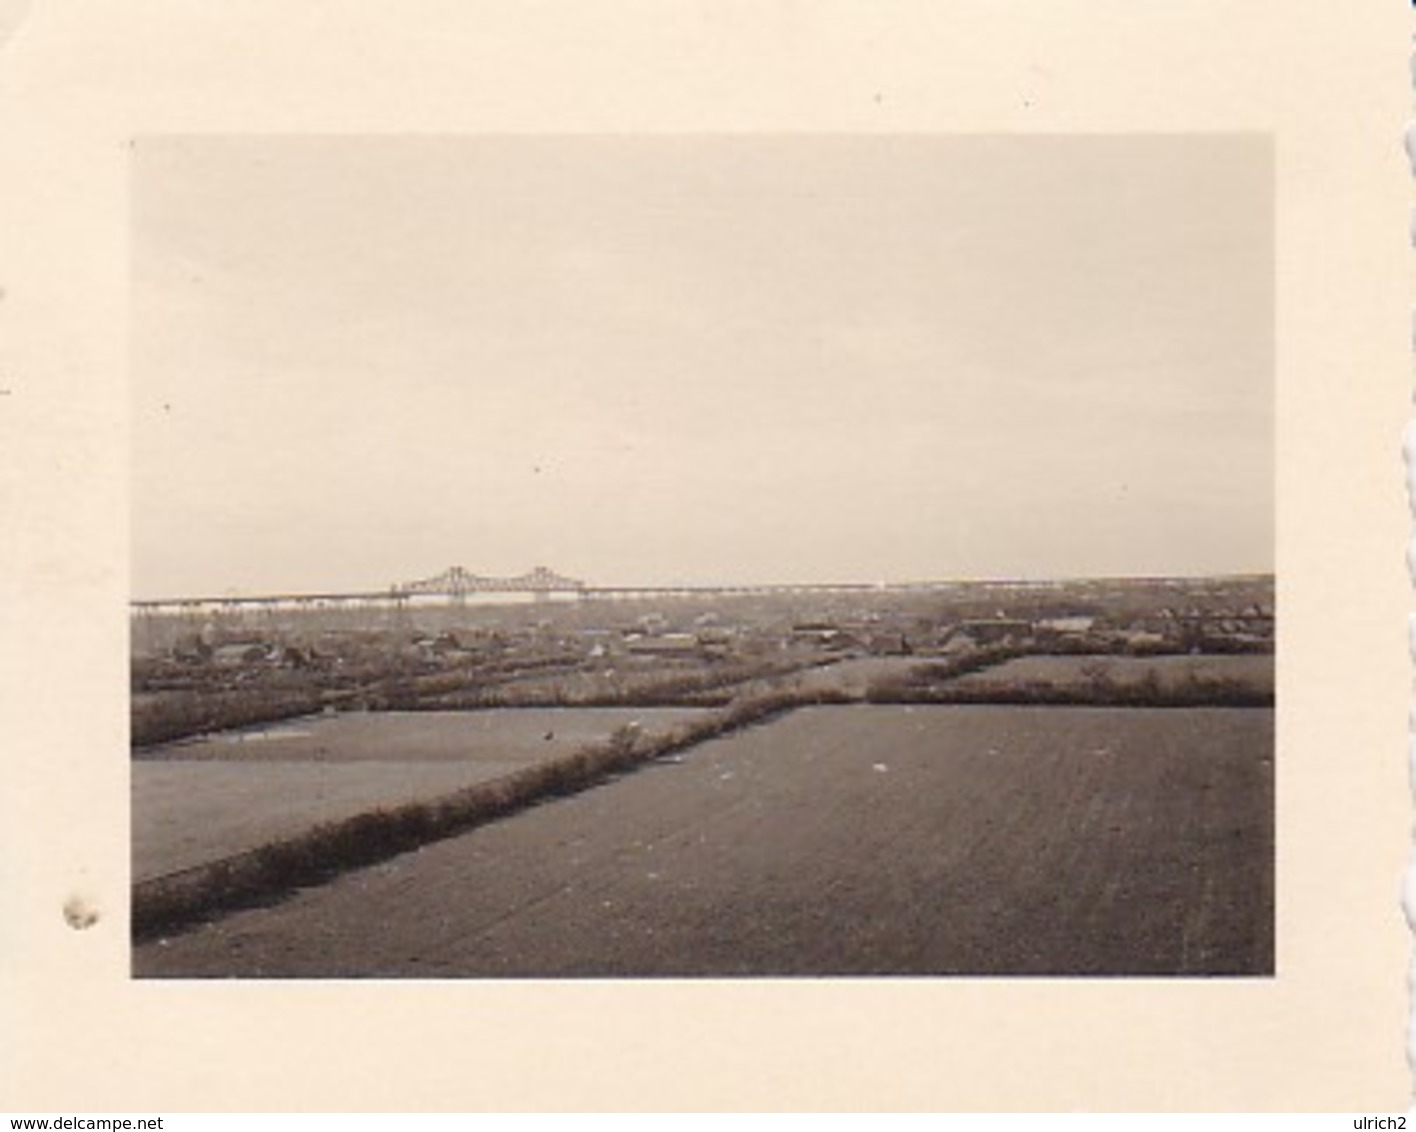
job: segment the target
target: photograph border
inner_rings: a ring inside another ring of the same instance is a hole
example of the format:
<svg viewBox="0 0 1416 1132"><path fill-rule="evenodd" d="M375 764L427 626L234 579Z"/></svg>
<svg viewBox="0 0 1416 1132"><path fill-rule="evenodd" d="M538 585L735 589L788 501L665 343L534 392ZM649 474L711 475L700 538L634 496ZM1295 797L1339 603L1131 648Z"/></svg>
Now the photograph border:
<svg viewBox="0 0 1416 1132"><path fill-rule="evenodd" d="M1409 840L1406 506L1398 469L1401 431L1409 414L1409 174L1402 176L1401 125L1409 109L1407 12L1204 0L1184 7L1067 1L1040 11L958 2L818 6L631 2L605 10L568 3L343 7L301 2L214 11L143 0L120 11L92 3L25 7L2 51L0 109L8 176L0 179L0 241L11 259L0 308L0 502L19 537L0 549L6 640L0 647L0 709L13 724L12 788L0 802L0 886L10 907L0 934L5 1072L19 1106L36 1111L257 1111L1394 1110L1406 1107L1407 933L1400 904ZM159 984L128 979L127 564L126 145L147 132L821 132L1258 132L1273 135L1278 156L1278 977L1262 981L926 980L659 983Z"/></svg>

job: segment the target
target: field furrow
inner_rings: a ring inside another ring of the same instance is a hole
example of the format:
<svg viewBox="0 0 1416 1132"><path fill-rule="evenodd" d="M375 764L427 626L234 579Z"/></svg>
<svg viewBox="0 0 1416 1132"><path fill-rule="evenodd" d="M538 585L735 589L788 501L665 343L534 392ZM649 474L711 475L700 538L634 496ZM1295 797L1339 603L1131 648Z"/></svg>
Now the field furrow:
<svg viewBox="0 0 1416 1132"><path fill-rule="evenodd" d="M1260 709L1141 709L875 706L805 708L773 723L727 736L575 796L560 799L300 893L285 902L229 915L195 931L137 947L134 971L149 976L382 977L856 975L880 974L1061 975L1266 974L1273 968L1272 711Z"/></svg>

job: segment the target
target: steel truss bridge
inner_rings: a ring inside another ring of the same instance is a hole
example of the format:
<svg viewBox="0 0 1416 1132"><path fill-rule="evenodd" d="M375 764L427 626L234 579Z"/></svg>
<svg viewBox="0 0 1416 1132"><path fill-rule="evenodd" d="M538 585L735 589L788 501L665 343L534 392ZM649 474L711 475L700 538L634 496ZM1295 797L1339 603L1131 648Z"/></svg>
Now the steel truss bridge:
<svg viewBox="0 0 1416 1132"><path fill-rule="evenodd" d="M1045 589L1067 584L1063 581L1005 580L962 582L957 580L886 583L778 583L731 585L592 585L540 565L520 575L502 577L476 575L457 565L431 577L392 585L384 590L357 592L290 593L243 596L232 595L131 601L130 609L133 616L202 615L215 613L272 612L282 609L376 609L398 611L427 604L458 605L483 595L528 595L537 600L632 599L666 597L699 597L809 594L923 593L952 591L963 587L999 591ZM1253 618L1228 614L1229 619L1272 622L1272 613ZM1107 579L1107 581L1163 582L1169 579Z"/></svg>
<svg viewBox="0 0 1416 1132"><path fill-rule="evenodd" d="M130 602L132 614L141 616L292 609L354 609L363 608L398 609L430 603L463 605L471 598L487 595L528 595L539 600L555 598L588 599L630 599L659 597L732 596L827 593L917 592L953 588L954 582L880 583L819 583L736 585L661 585L639 586L592 585L540 566L520 575L505 577L476 575L456 565L432 577L393 585L385 590L357 592L284 593L244 596L233 595L142 600Z"/></svg>

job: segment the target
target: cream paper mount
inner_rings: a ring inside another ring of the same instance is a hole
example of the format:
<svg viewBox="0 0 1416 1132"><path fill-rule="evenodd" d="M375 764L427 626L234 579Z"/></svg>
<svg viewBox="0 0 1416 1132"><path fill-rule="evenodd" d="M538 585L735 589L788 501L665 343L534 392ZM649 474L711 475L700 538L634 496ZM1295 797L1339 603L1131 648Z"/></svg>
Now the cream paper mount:
<svg viewBox="0 0 1416 1132"><path fill-rule="evenodd" d="M7 1104L25 1111L492 1110L1396 1110L1407 1106L1408 935L1400 909L1411 809L1399 753L1411 662L1399 626L1410 595L1398 548L1410 524L1391 461L1411 404L1403 320L1409 317L1408 187L1398 152L1410 26L1398 8L1338 12L1318 3L799 4L251 4L203 8L144 2L5 4L1 83L0 510L4 515L0 700L10 772L0 803L0 995ZM928 555L968 577L1008 572L978 547L1076 555L1048 570L1105 571L1103 549L1150 564L1179 531L1197 560L1140 569L1182 573L1267 543L1277 591L1274 972L1256 977L161 980L133 977L129 602L232 570L232 587L388 584L452 564L512 574L539 562L633 582L670 573L674 547L759 578L814 555L859 578L882 556L903 575ZM706 273L636 275L640 261L593 237L609 185L656 204L648 234L672 232L672 197L770 180L775 160L815 161L832 138L897 162L895 188L874 216L843 177L875 186L865 157L840 164L830 192L778 214L801 238L799 275L736 273L734 255L784 237L746 199L736 228L694 247ZM457 189L501 242L452 244L440 304L409 303L406 287L438 249L447 182L407 183L357 153L517 147L545 154L524 171L557 228L518 225L528 198L474 170ZM1096 177L978 180L979 168L897 170L932 139L1033 156L1084 141L1141 155ZM349 153L341 200L399 199L400 245L352 222L318 260L303 255L332 217L301 196L327 183ZM1035 382L966 436L934 375L1025 371ZM1005 253L989 260L960 231L952 262L934 230L889 226L966 187ZM537 355L523 344L562 326L516 299L532 265L549 261L577 288L541 310L603 312ZM240 177L164 197L144 156L253 154ZM1271 473L1253 475L1252 406L1224 379L1271 349ZM776 323L813 328L832 302L857 316L812 340L822 385L742 305L757 286ZM1271 193L1187 171L1185 154L1227 146L1265 153ZM1079 509L1072 493L1111 467L1146 498ZM1272 219L1266 248L1202 221L1249 207ZM620 444L655 455L679 480L614 479ZM1030 507L937 510L976 468L979 488ZM1046 218L1096 226L1071 272ZM1123 280L1127 248L1171 248L1170 267ZM503 265L505 286L457 291L479 254ZM1101 337L1081 350L1078 326L1112 327L1122 377L1108 376ZM1270 270L1206 278L1204 263L1261 253ZM475 514L477 545L455 552L440 534L457 513ZM890 358L888 377L848 384L845 357ZM731 358L745 369L713 390L692 367ZM419 380L465 417L419 415ZM597 140L624 159L600 167L573 157ZM695 435L729 444L716 480ZM934 325L897 295L938 294ZM935 436L969 457L944 476ZM605 484L628 502L600 529ZM532 558L538 516L560 541ZM247 271L256 254L287 257L278 273ZM704 517L695 527L671 524L674 501ZM335 360L311 396L309 359ZM654 333L609 333L615 312ZM258 172L283 190L250 203ZM694 341L693 351L654 356L659 341ZM1168 384L1177 357L1201 385ZM236 326L221 311L258 311L263 322ZM1273 334L1252 333L1266 293ZM459 398L478 379L487 396L471 410ZM311 532L329 540L327 559L306 554ZM343 263L329 287L305 269ZM540 458L508 473L517 446ZM435 491L409 469L443 472Z"/></svg>

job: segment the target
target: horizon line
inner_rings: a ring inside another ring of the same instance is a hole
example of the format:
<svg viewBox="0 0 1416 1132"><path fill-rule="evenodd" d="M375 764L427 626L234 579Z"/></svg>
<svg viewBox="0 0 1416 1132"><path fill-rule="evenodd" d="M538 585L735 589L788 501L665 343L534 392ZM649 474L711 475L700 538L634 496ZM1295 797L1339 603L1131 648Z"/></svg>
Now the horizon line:
<svg viewBox="0 0 1416 1132"><path fill-rule="evenodd" d="M1171 574L1098 574L1025 577L1015 576L963 577L888 581L877 580L795 581L644 583L595 583L561 577L560 581L574 584L542 590L488 589L482 593L642 593L646 594L725 593L763 591L881 591L972 586L1051 586L1085 583L1154 583L1276 579L1274 569ZM421 582L404 582L377 589L334 591L230 592L218 595L129 598L129 606L152 606L246 602L344 600L405 600L420 596L454 596L435 590L420 594L411 588ZM469 575L494 584L520 582L543 567L537 567L520 576ZM454 566L443 574L461 569Z"/></svg>

